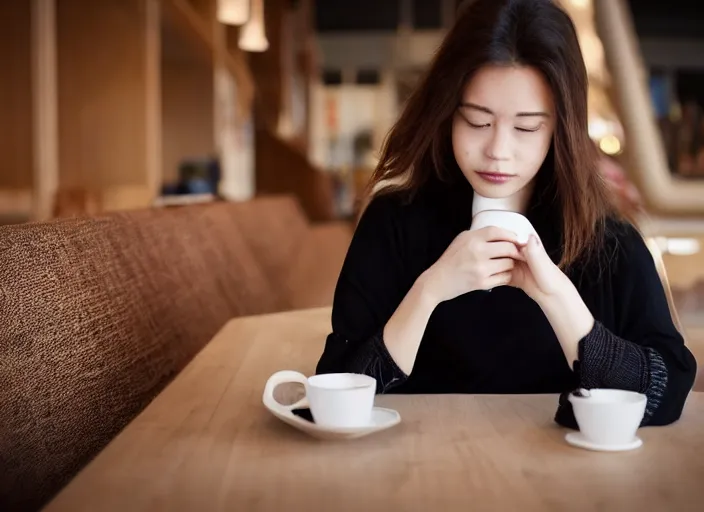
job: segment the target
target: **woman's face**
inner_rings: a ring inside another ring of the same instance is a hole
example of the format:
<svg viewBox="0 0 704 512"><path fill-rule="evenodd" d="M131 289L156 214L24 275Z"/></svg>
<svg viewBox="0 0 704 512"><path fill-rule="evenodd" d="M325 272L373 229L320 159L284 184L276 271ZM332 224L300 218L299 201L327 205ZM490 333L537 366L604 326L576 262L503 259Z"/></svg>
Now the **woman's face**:
<svg viewBox="0 0 704 512"><path fill-rule="evenodd" d="M502 198L509 197L528 188L541 166L551 145L555 123L555 111L552 93L549 86L541 74L533 68L520 66L488 66L480 69L467 84L459 107L453 119L452 130L452 144L455 158L464 175L478 194L491 198Z"/></svg>

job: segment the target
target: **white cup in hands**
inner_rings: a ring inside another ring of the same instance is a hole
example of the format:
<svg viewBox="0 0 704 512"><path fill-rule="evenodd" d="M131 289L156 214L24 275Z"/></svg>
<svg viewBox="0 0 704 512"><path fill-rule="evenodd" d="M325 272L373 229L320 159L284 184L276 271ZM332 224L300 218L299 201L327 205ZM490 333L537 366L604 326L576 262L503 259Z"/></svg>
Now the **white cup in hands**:
<svg viewBox="0 0 704 512"><path fill-rule="evenodd" d="M474 217L469 231L478 230L491 226L493 226L501 228L516 234L517 240L519 244L523 245L527 244L531 235L538 237L537 232L529 220L523 215L517 212L498 210L486 210L478 212Z"/></svg>
<svg viewBox="0 0 704 512"><path fill-rule="evenodd" d="M507 285L511 282L513 268L516 260L522 261L517 235L505 229L491 226L480 229L463 231L453 241L434 265L430 267L424 276L425 284L439 303L476 290L490 290L498 286Z"/></svg>

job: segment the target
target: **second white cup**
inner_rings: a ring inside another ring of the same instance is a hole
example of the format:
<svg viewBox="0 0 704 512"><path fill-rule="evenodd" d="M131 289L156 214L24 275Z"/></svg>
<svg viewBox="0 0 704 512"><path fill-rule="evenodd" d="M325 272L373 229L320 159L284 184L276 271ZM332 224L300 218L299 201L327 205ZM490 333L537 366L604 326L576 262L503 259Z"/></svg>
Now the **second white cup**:
<svg viewBox="0 0 704 512"><path fill-rule="evenodd" d="M614 389L592 389L583 392L586 396L570 394L568 398L572 405L575 417L580 430L585 439L594 444L606 446L620 445L632 443L644 416L647 398L644 394L629 391Z"/></svg>

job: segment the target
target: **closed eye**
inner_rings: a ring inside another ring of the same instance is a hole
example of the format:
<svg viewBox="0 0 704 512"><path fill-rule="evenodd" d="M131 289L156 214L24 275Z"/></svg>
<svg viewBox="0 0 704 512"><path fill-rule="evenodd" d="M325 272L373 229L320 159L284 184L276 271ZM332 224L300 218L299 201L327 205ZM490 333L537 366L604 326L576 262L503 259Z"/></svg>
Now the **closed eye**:
<svg viewBox="0 0 704 512"><path fill-rule="evenodd" d="M516 130L522 132L527 133L531 133L536 132L540 130L540 126L533 128L531 128L515 127ZM467 121L470 127L478 129L487 128L491 126L490 124L477 124Z"/></svg>

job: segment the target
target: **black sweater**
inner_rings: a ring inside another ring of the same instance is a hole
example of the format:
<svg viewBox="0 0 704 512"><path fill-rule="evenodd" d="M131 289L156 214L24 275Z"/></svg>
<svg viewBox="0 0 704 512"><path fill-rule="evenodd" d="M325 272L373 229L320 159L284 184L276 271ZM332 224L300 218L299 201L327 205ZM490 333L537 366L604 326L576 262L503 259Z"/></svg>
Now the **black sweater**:
<svg viewBox="0 0 704 512"><path fill-rule="evenodd" d="M454 238L471 224L471 187L457 183L452 186L433 180L409 203L397 195L378 196L369 204L357 227L336 286L332 315L332 329L317 367L317 373L347 372L364 373L377 378L377 393L560 393L555 421L563 425L577 428L566 394L579 387L589 388L604 387L624 389L645 393L649 397L643 425L664 425L679 419L696 374L696 362L672 321L663 287L651 256L639 233L630 225L609 219L600 255L572 268L568 275L596 320L593 330L579 342L578 360L569 364L549 322L537 304L520 290L510 287L471 292L440 304L431 316L420 345L412 373L408 376L396 366L383 341L383 328L417 278L438 259ZM543 201L535 201L527 214L554 262L560 260L560 216Z"/></svg>

